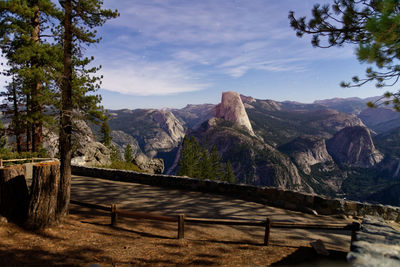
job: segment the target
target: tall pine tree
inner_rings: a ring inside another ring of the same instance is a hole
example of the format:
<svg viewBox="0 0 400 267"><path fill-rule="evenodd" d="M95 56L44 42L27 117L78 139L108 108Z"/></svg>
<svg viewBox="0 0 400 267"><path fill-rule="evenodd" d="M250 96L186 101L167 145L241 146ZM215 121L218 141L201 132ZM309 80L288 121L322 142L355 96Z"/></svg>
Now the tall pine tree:
<svg viewBox="0 0 400 267"><path fill-rule="evenodd" d="M102 9L103 2L99 0L59 0L65 12L61 18L62 29L64 33L62 39L63 49L63 72L61 85L60 136L59 140L60 146L61 169L60 192L58 199L58 213L62 216L68 213L68 207L70 196L71 168L72 143L71 139L73 126L73 113L75 107L79 112L83 108L90 110L89 115L97 115L99 110L95 108L100 97L92 96L84 97L86 93L99 88L99 78L91 75L100 68L84 68L91 62L92 58L83 57L83 46L99 42L100 40L96 35L95 27L102 26L108 19L117 17L119 12L106 9Z"/></svg>
<svg viewBox="0 0 400 267"><path fill-rule="evenodd" d="M181 146L180 152L180 156L178 164L178 170L177 175L182 176L187 176L202 179L221 180L233 183L236 181L231 163L229 162L222 167L223 165L219 156L216 146L213 146L210 153L207 149L200 146L200 145L194 137L188 138L190 137L185 136Z"/></svg>
<svg viewBox="0 0 400 267"><path fill-rule="evenodd" d="M59 54L60 48L51 41L52 34L49 30L53 20L59 15L59 12L53 3L49 0L31 0L27 1L11 0L0 2L0 47L3 54L8 61L10 68L6 74L14 77L12 83L3 94L7 99L12 99L8 108L12 116L13 121L11 130L15 131L17 142L17 150L21 151L22 142L21 137L23 127L26 135L25 150L37 151L43 139L43 135L42 130L44 121L52 116L44 115L49 113L42 108L51 105L53 97L49 96L54 71L59 61ZM23 109L17 109L18 105L22 105Z"/></svg>

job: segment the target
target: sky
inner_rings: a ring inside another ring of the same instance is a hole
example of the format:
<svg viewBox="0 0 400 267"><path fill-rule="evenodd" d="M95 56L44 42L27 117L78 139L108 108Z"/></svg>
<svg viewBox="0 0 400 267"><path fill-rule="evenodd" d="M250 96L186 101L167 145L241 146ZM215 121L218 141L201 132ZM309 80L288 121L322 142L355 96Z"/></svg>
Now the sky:
<svg viewBox="0 0 400 267"><path fill-rule="evenodd" d="M339 97L366 97L380 95L385 92L371 84L358 88L341 88L339 84L343 81L350 81L354 75L363 75L367 66L358 62L354 53L354 47L332 48L327 49L313 48L308 36L299 39L289 25L288 14L291 9L298 16L310 15L310 11L314 4L329 2L325 0L139 0L104 0L104 7L119 10L120 17L109 21L102 27L97 32L103 41L86 49L86 55L95 57L94 63L102 66L100 74L104 76L101 88L98 92L102 95L104 107L110 109L161 108L165 107L180 108L190 104L216 103L220 102L222 91L233 91L260 99L287 100L309 103L315 100Z"/></svg>

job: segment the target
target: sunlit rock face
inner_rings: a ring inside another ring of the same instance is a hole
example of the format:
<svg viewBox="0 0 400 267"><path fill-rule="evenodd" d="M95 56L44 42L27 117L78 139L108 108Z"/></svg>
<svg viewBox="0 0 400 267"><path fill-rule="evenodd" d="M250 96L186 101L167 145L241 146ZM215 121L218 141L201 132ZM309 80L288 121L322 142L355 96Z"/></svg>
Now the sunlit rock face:
<svg viewBox="0 0 400 267"><path fill-rule="evenodd" d="M324 139L312 136L301 136L286 144L280 147L280 149L290 156L303 172L307 174L311 174L311 166L319 163L325 165L329 165L333 164L333 159L329 154L326 148L325 140Z"/></svg>
<svg viewBox="0 0 400 267"><path fill-rule="evenodd" d="M96 138L91 129L85 121L81 120L73 120L73 126L74 130L72 136L73 149L72 154L72 158L71 163L74 165L86 166L107 165L111 164L110 155L110 150L105 146L101 143L96 140ZM55 132L45 128L44 133L44 139L43 146L48 150L50 157L55 157L59 150L59 141L58 136Z"/></svg>
<svg viewBox="0 0 400 267"><path fill-rule="evenodd" d="M356 126L352 127L347 127L338 132L335 136L327 141L327 149L330 154L336 162L340 164L344 164L352 166L361 167L367 168L373 166L378 163L383 159L383 155L376 149L374 145L369 131L367 128L360 126Z"/></svg>
<svg viewBox="0 0 400 267"><path fill-rule="evenodd" d="M232 92L222 92L222 98L221 103L216 106L214 114L215 118L220 118L234 123L245 128L252 136L254 133L249 119L242 101L241 97L236 92Z"/></svg>

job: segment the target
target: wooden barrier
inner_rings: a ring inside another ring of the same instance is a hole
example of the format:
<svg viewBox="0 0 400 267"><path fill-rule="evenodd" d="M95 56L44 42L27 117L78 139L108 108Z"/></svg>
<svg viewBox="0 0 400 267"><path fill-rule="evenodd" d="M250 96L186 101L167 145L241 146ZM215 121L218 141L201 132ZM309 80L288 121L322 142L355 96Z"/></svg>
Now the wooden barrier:
<svg viewBox="0 0 400 267"><path fill-rule="evenodd" d="M271 222L269 218L266 218L265 225L264 243L265 246L268 246L269 245L270 235Z"/></svg>
<svg viewBox="0 0 400 267"><path fill-rule="evenodd" d="M265 226L265 221L252 221L242 220L222 219L198 218L188 217L187 217L186 216L185 221L191 223L206 224L210 224L229 225L234 225L253 226Z"/></svg>
<svg viewBox="0 0 400 267"><path fill-rule="evenodd" d="M353 242L357 241L356 236L356 232L360 230L361 226L359 222L354 222L352 223L352 227L351 240L350 249L353 250Z"/></svg>
<svg viewBox="0 0 400 267"><path fill-rule="evenodd" d="M0 159L0 168L2 168L4 164L4 163L8 162L12 162L29 161L30 163L34 163L34 161L39 160L43 161L44 160L49 161L47 160L51 160L53 161L57 159L53 158L24 158L22 159L10 159L6 160Z"/></svg>
<svg viewBox="0 0 400 267"><path fill-rule="evenodd" d="M185 216L186 215L182 214L178 216L178 239L183 239L184 237L184 230L185 220Z"/></svg>
<svg viewBox="0 0 400 267"><path fill-rule="evenodd" d="M344 230L352 230L352 224L311 224L307 223L287 222L271 222L271 227L276 228L286 228L307 229L328 230L335 230L333 229Z"/></svg>
<svg viewBox="0 0 400 267"><path fill-rule="evenodd" d="M184 239L184 233L185 223L202 224L234 225L239 226L256 226L265 227L264 245L269 246L271 229L272 228L312 229L319 230L343 230L352 231L352 242L356 231L360 230L360 225L357 221L350 224L315 224L291 222L273 222L267 217L265 221L240 220L228 219L197 218L193 217L187 217L183 214L176 216L168 216L159 214L143 212L136 212L118 209L116 204L112 204L111 207L106 207L102 205L92 204L85 203L71 200L71 203L95 209L111 211L111 225L116 227L119 215L130 218L154 220L168 222L178 222L178 228L177 239Z"/></svg>
<svg viewBox="0 0 400 267"><path fill-rule="evenodd" d="M73 204L89 208L94 209L96 209L106 211L111 211L111 207L103 205L87 203L82 202L74 200L70 200L70 203Z"/></svg>
<svg viewBox="0 0 400 267"><path fill-rule="evenodd" d="M118 213L117 212L117 208L116 204L112 204L111 207L111 224L112 226L116 226L117 224Z"/></svg>

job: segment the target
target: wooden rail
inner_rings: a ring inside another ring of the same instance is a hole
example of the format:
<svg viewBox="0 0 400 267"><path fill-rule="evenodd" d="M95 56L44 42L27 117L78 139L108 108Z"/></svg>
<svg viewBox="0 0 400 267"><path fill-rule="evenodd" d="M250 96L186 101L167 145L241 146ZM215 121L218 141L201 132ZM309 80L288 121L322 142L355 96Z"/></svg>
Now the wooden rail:
<svg viewBox="0 0 400 267"><path fill-rule="evenodd" d="M187 217L186 216L185 221L191 223L206 224L210 224L229 225L234 225L253 226L265 226L265 221L253 221L243 220L223 219L217 219L203 218L199 218Z"/></svg>
<svg viewBox="0 0 400 267"><path fill-rule="evenodd" d="M311 224L307 223L287 222L272 222L270 227L277 228L288 228L305 229L309 229L328 230L332 230L336 229L343 230L351 230L351 224Z"/></svg>
<svg viewBox="0 0 400 267"><path fill-rule="evenodd" d="M102 205L96 204L86 203L74 200L70 200L70 203L73 204L89 208L93 209L104 210L102 211L107 211L111 212L111 207L109 206Z"/></svg>
<svg viewBox="0 0 400 267"><path fill-rule="evenodd" d="M6 160L0 159L0 168L4 167L3 166L3 163L8 162L14 162L27 161L31 161L29 162L34 163L35 160L55 160L55 158L24 158L22 159L10 159Z"/></svg>
<svg viewBox="0 0 400 267"><path fill-rule="evenodd" d="M191 217L187 217L183 214L176 216L168 216L154 213L127 211L128 210L119 209L115 203L110 206L99 205L97 204L92 204L71 200L70 203L90 208L111 212L111 225L115 227L118 223L118 218L120 215L129 218L144 219L178 223L178 231L177 238L180 239L184 238L184 231L185 223L200 224L236 225L240 226L252 226L265 227L264 241L264 245L269 246L271 228L313 229L320 230L345 230L352 231L351 236L351 244L355 238L355 232L360 229L360 224L356 222L349 224L314 224L308 223L286 222L282 222L272 221L267 217L265 221L225 219L199 218Z"/></svg>

